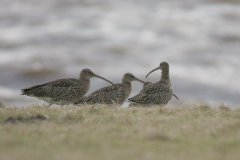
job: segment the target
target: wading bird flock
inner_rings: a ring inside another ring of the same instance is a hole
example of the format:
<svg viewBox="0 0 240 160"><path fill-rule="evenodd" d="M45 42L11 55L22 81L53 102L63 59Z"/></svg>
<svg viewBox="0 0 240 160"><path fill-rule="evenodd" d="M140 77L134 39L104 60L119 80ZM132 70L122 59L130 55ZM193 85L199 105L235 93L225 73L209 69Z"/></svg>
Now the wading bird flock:
<svg viewBox="0 0 240 160"><path fill-rule="evenodd" d="M105 104L110 105L114 104L121 105L128 99L129 106L154 106L152 105L162 106L166 105L170 99L174 96L178 99L178 98L173 92L173 87L170 80L169 73L169 64L166 62L161 62L159 67L156 68L149 72L146 77L153 72L157 70L162 70L161 75L160 81L153 83L149 82L145 82L135 77L133 74L129 73L124 74L122 79L122 83L118 83L114 84L110 81L94 73L89 69L84 69L81 71L78 79L72 78L64 79L60 79L43 84L30 87L22 89L22 95L26 95L31 97L35 97L39 99L48 102L50 107L53 104L61 105L61 108L63 105L76 104L74 105L83 104ZM108 82L112 85L101 88L86 96L85 95L88 91L90 87L90 78L94 77L99 78L104 80ZM136 95L129 99L128 98L132 90L131 81L138 81L143 83L143 87L141 91Z"/></svg>

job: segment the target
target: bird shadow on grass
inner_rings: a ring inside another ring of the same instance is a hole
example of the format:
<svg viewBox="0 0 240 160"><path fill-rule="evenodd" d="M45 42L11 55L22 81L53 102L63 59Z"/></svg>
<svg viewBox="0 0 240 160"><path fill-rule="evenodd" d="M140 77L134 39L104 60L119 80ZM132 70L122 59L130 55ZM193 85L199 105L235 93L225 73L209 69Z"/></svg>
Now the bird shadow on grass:
<svg viewBox="0 0 240 160"><path fill-rule="evenodd" d="M42 121L48 119L44 116L40 114L37 114L39 115L29 117L29 118L18 117L16 118L10 117L4 121L5 124L8 123L24 122L33 122L37 120L40 121Z"/></svg>

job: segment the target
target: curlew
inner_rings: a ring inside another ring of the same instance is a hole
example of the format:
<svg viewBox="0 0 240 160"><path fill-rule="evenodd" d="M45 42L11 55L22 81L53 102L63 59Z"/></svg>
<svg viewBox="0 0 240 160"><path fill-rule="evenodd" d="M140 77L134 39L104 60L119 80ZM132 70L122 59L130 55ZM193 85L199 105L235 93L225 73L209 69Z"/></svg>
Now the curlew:
<svg viewBox="0 0 240 160"><path fill-rule="evenodd" d="M144 88L148 85L153 84L152 82L146 81L147 82L143 84L143 88L142 89L138 94L142 92L143 92ZM139 105L135 102L129 102L131 103L127 106L130 107L137 106ZM174 94L172 95L175 96L176 99L179 100L177 96Z"/></svg>
<svg viewBox="0 0 240 160"><path fill-rule="evenodd" d="M173 87L170 80L169 73L169 64L166 62L161 62L159 67L156 68L151 71L147 74L146 79L148 76L148 75L157 70L162 70L161 75L160 81L157 82L152 84L147 85L142 91L133 97L128 99L130 102L134 102L138 104L156 105L160 105L162 106L166 105L171 98L173 94Z"/></svg>
<svg viewBox="0 0 240 160"><path fill-rule="evenodd" d="M125 73L122 79L122 83L120 83L114 84L119 88L119 92L117 92L116 88L115 88L112 86L107 86L99 89L87 96L86 96L80 101L74 104L76 104L116 104L121 105L126 101L130 94L132 90L132 86L131 82L134 81L138 81L144 83L146 83L145 82L137 78L132 74L130 73Z"/></svg>
<svg viewBox="0 0 240 160"><path fill-rule="evenodd" d="M28 88L22 89L22 95L26 95L31 97L35 97L41 100L43 100L50 104L48 105L50 106L53 104L62 105L60 106L71 104L76 102L82 98L88 91L90 87L90 78L96 77L104 80L114 85L115 89L118 90L118 88L110 81L98 75L94 74L91 70L86 68L81 71L78 79L74 78L60 79L58 79L54 81L48 82L44 84L33 86Z"/></svg>

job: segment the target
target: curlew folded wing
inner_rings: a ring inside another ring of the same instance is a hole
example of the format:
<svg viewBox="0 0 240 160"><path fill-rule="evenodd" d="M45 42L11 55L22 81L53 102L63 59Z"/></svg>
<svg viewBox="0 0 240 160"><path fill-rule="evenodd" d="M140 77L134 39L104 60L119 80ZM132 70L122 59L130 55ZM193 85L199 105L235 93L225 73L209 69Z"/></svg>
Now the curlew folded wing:
<svg viewBox="0 0 240 160"><path fill-rule="evenodd" d="M163 82L158 82L156 83L147 85L142 91L133 97L128 99L129 101L138 103L149 104L165 104L171 99L172 95L172 91L171 86L168 85Z"/></svg>
<svg viewBox="0 0 240 160"><path fill-rule="evenodd" d="M80 91L84 92L85 91L85 87L79 79L70 78L68 79L60 79L53 81L40 85L33 86L28 88L22 89L22 95L27 95L37 97L48 97L52 98L61 96L66 94L72 92L72 94L79 94Z"/></svg>
<svg viewBox="0 0 240 160"><path fill-rule="evenodd" d="M107 86L99 89L95 91L89 95L84 97L84 99L85 103L90 104L98 103L103 104L111 104L115 102L116 104L117 100L118 102L117 97L119 97L119 93L120 95L123 90L121 88L123 87L121 83L117 83L119 84L115 84L119 89L119 91L116 90L116 87L115 87L111 85L112 86Z"/></svg>

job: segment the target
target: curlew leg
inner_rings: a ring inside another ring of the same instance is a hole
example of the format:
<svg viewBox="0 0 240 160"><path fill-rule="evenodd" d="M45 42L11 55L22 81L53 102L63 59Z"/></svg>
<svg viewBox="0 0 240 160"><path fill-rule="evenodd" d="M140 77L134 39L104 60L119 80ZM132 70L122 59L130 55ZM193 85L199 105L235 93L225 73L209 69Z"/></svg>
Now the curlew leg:
<svg viewBox="0 0 240 160"><path fill-rule="evenodd" d="M175 94L174 94L172 95L176 97L176 99L180 100L179 99Z"/></svg>

